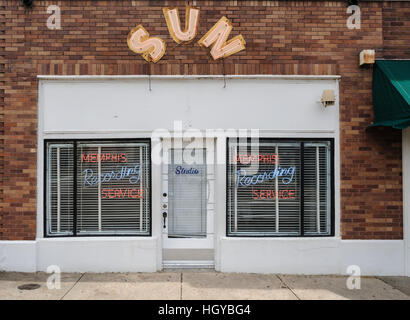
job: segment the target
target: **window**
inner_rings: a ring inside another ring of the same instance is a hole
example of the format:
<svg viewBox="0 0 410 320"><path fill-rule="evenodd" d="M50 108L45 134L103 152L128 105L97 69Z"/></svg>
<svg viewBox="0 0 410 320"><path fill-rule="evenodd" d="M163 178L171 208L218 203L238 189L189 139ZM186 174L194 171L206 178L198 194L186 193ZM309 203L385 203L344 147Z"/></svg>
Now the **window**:
<svg viewBox="0 0 410 320"><path fill-rule="evenodd" d="M333 140L309 140L261 139L257 142L231 138L228 142L227 189L227 236L328 236L332 235L333 210L332 195L333 172L332 147Z"/></svg>
<svg viewBox="0 0 410 320"><path fill-rule="evenodd" d="M46 236L105 235L150 235L150 189L150 142L146 140L131 141L84 141L46 142Z"/></svg>

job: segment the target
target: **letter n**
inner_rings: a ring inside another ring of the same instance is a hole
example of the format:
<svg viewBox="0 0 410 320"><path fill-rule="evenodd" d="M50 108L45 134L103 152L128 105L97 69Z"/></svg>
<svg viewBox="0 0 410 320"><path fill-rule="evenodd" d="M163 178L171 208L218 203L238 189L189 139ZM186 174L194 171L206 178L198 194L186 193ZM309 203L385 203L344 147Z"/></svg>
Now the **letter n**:
<svg viewBox="0 0 410 320"><path fill-rule="evenodd" d="M198 44L205 47L208 47L212 45L210 53L215 60L221 58L225 58L229 56L245 49L246 42L242 36L243 35L239 35L226 42L232 29L232 25L230 21L224 16L198 41Z"/></svg>
<svg viewBox="0 0 410 320"><path fill-rule="evenodd" d="M181 29L181 24L177 8L163 8L163 12L168 28L169 32L173 39L178 44L182 42L188 42L194 39L197 33L200 8L190 7L192 6L186 6L185 23L185 28L183 32Z"/></svg>
<svg viewBox="0 0 410 320"><path fill-rule="evenodd" d="M132 51L136 53L141 54L144 59L149 62L156 62L160 60L163 56L165 52L166 46L165 42L161 38L157 37L150 37L148 32L141 26L143 25L138 25L129 32L127 39L127 43L129 47Z"/></svg>

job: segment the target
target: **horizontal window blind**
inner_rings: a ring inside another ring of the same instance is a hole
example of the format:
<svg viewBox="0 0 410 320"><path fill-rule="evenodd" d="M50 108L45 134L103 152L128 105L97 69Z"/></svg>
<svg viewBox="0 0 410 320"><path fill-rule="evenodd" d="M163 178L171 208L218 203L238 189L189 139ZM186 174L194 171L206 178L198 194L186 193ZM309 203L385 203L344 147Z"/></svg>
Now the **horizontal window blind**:
<svg viewBox="0 0 410 320"><path fill-rule="evenodd" d="M168 237L206 237L206 219L207 215L206 190L207 184L206 157L205 149L192 149L196 154L195 158L201 159L196 163L189 164L184 161L183 153L184 149L171 149L171 160L168 169L168 186L169 204Z"/></svg>
<svg viewBox="0 0 410 320"><path fill-rule="evenodd" d="M47 230L48 234L72 235L73 215L73 175L74 177L73 168L73 144L66 143L64 144L49 144L47 151L47 171L46 175L47 201L46 205L47 211Z"/></svg>
<svg viewBox="0 0 410 320"><path fill-rule="evenodd" d="M71 211L68 215L70 220L67 225L70 234L79 235L150 235L150 149L149 142L90 141L84 142L77 141L71 148L70 161L64 164L60 162L59 171L66 171L71 173L71 185L66 188L70 198ZM61 193L56 183L50 185L50 190L47 194L49 198L53 200L53 193ZM50 208L51 217L60 211L57 205ZM75 189L73 184L74 168L76 166L76 184ZM74 207L73 194L76 193L76 207ZM54 151L54 144L50 144L49 149ZM55 164L57 170L59 164ZM72 148L75 148L75 155ZM48 223L52 223L52 219Z"/></svg>
<svg viewBox="0 0 410 320"><path fill-rule="evenodd" d="M261 139L257 142L241 142L236 139L228 139L227 194L227 223L228 235L235 236L293 236L318 234L323 235L330 234L331 224L330 143L306 143L302 141L282 141L270 139ZM302 196L302 178L304 194Z"/></svg>
<svg viewBox="0 0 410 320"><path fill-rule="evenodd" d="M330 142L325 143L306 143L304 146L304 231L306 235L330 234L331 223L330 214L331 210L330 206L331 204L330 199L331 187L330 180L331 176L330 165Z"/></svg>

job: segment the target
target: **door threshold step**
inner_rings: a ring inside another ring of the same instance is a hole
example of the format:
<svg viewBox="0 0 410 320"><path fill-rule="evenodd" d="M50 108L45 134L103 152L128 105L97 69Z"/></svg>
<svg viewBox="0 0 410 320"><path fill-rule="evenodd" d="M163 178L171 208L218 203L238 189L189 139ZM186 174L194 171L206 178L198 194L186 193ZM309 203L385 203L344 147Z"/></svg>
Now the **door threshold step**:
<svg viewBox="0 0 410 320"><path fill-rule="evenodd" d="M163 267L164 269L185 268L210 269L214 269L215 265L214 266L214 261L193 260L169 260L167 261L163 261Z"/></svg>

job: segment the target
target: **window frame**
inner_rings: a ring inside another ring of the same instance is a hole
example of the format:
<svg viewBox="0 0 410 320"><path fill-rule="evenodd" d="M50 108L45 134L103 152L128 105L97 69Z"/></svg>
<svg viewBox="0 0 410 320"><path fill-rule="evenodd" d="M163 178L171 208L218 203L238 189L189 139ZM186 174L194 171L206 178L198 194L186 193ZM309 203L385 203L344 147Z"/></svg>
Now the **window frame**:
<svg viewBox="0 0 410 320"><path fill-rule="evenodd" d="M151 160L152 149L151 138L83 138L75 139L44 139L43 144L44 151L43 158L43 182L43 238L71 238L94 237L152 237L152 158ZM113 234L77 234L77 208L76 206L77 200L77 145L78 142L145 142L148 146L148 156L150 160L149 167L149 211L148 215L149 223L149 230L148 234L123 234L119 233ZM48 161L48 150L47 143L73 143L73 158L74 160L73 167L73 227L72 234L48 234L47 203L48 199L47 194L47 189L48 183L47 179Z"/></svg>
<svg viewBox="0 0 410 320"><path fill-rule="evenodd" d="M292 142L301 143L301 169L301 194L303 194L304 188L304 155L303 151L305 143L312 142L330 142L330 221L330 234L304 234L304 216L303 212L304 206L304 197L301 197L300 208L300 235L268 235L264 234L258 235L252 235L230 234L229 231L229 187L228 183L229 179L229 172L228 167L230 164L230 149L229 140L236 137L226 137L226 163L225 167L226 171L226 192L225 196L226 202L226 211L225 236L233 238L326 238L335 237L335 156L334 143L335 139L327 137L321 138L316 137L314 138L288 138L260 137L258 141L271 142ZM252 142L252 138L247 138L247 142L248 144Z"/></svg>

